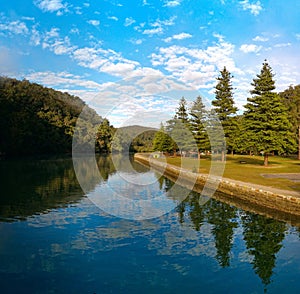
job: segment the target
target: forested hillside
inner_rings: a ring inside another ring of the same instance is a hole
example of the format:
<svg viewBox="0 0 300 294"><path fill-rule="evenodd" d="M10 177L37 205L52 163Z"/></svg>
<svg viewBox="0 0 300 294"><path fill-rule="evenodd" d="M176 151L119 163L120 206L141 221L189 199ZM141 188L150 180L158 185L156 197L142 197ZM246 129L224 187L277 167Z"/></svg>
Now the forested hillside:
<svg viewBox="0 0 300 294"><path fill-rule="evenodd" d="M112 144L112 151L115 152L149 152L153 151L153 140L157 131L157 129L142 126L135 125L129 126L119 128L115 133L114 138Z"/></svg>
<svg viewBox="0 0 300 294"><path fill-rule="evenodd" d="M86 105L80 98L48 88L42 86L25 80L21 81L14 79L4 77L0 77L0 154L13 155L45 154L62 153L69 153L72 149L72 137L76 121L82 110ZM87 123L87 127L94 128L103 121L99 115L91 108L87 108L84 119Z"/></svg>

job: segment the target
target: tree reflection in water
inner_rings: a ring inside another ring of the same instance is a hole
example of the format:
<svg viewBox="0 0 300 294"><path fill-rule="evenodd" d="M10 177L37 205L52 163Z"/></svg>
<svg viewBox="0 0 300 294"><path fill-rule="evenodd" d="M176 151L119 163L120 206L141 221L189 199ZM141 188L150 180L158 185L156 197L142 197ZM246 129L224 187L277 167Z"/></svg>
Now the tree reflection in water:
<svg viewBox="0 0 300 294"><path fill-rule="evenodd" d="M188 221L192 222L194 230L199 231L203 223L208 223L212 225L211 233L214 236L216 252L215 258L221 267L226 267L230 266L230 259L235 231L241 224L243 229L243 238L249 255L253 257L251 262L255 272L260 278L265 287L270 284L274 269L276 265L276 256L282 247L282 243L285 237L285 234L288 228L286 223L257 214L241 210L233 206L211 199L203 205L199 204L200 194L192 191L186 199L179 204L177 208L178 220L181 224ZM164 187L167 192L173 185L169 179L165 179Z"/></svg>

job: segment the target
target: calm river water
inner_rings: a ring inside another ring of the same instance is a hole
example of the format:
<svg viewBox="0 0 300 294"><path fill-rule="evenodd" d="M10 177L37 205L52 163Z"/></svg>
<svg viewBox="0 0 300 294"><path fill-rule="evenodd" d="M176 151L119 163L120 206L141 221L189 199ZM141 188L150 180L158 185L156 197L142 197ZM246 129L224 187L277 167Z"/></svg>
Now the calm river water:
<svg viewBox="0 0 300 294"><path fill-rule="evenodd" d="M71 159L18 160L0 161L1 194L0 201L0 293L264 293L299 293L300 285L300 229L287 223L251 212L211 199L204 203L199 202L200 195L194 192L187 193L187 197L168 213L156 218L144 220L129 220L111 215L97 207L90 199L89 194L98 191L107 197L111 187L119 193L129 193L124 187L129 176L134 183L136 175L120 157L117 170L110 157L97 157L102 180L90 186L90 192L84 193L78 184ZM134 169L146 179L157 179L151 187L151 192L176 202L180 197L173 188L170 194L173 182L134 162ZM84 173L86 177L93 177L85 166ZM145 195L150 191L145 184Z"/></svg>

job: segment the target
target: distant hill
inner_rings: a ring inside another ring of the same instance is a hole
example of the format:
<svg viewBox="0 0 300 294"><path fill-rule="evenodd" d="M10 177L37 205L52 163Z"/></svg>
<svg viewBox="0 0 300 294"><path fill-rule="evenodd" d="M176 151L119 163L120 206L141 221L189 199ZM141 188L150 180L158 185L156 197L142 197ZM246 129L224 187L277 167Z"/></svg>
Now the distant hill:
<svg viewBox="0 0 300 294"><path fill-rule="evenodd" d="M122 152L128 150L131 152L151 152L153 149L153 141L155 134L158 130L154 128L137 125L127 126L118 128L116 132L112 146L113 151Z"/></svg>
<svg viewBox="0 0 300 294"><path fill-rule="evenodd" d="M121 130L129 134L137 134L142 133L148 131L158 131L158 129L151 127L142 126L138 125L134 125L130 126L120 127L119 130Z"/></svg>
<svg viewBox="0 0 300 294"><path fill-rule="evenodd" d="M66 153L71 152L72 148L72 137L77 119L84 107L87 107L83 119L86 123L87 128L96 126L102 122L102 118L92 109L86 106L86 104L78 97L49 88L24 80L21 81L5 77L0 77L0 154L13 155L43 154Z"/></svg>

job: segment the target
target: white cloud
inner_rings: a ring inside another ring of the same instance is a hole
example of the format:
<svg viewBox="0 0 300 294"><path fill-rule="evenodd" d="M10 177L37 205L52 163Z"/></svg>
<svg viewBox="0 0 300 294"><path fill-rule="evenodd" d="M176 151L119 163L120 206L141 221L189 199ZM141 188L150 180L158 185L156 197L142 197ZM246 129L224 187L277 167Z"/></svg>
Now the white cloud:
<svg viewBox="0 0 300 294"><path fill-rule="evenodd" d="M254 44L244 44L240 46L240 50L245 53L258 53L262 48L262 46L258 46Z"/></svg>
<svg viewBox="0 0 300 294"><path fill-rule="evenodd" d="M126 62L121 62L123 61L115 63L109 62L105 62L103 66L99 69L103 72L116 76L124 76L135 69L137 65L137 63L128 61Z"/></svg>
<svg viewBox="0 0 300 294"><path fill-rule="evenodd" d="M166 0L163 6L168 7L175 7L180 5L181 4L181 0Z"/></svg>
<svg viewBox="0 0 300 294"><path fill-rule="evenodd" d="M124 26L126 26L126 27L131 25L136 22L132 17L129 17L125 19Z"/></svg>
<svg viewBox="0 0 300 294"><path fill-rule="evenodd" d="M295 35L298 41L299 39L300 41L300 33Z"/></svg>
<svg viewBox="0 0 300 294"><path fill-rule="evenodd" d="M29 32L29 30L24 22L16 21L11 21L13 22L1 23L0 24L0 31L5 31L12 34L28 34Z"/></svg>
<svg viewBox="0 0 300 294"><path fill-rule="evenodd" d="M273 46L277 48L288 47L292 45L293 44L289 43L278 43L280 44L276 44Z"/></svg>
<svg viewBox="0 0 300 294"><path fill-rule="evenodd" d="M34 46L36 46L40 45L41 41L41 39L40 32L34 27L31 32L30 40L30 44Z"/></svg>
<svg viewBox="0 0 300 294"><path fill-rule="evenodd" d="M208 83L214 82L219 70L226 66L231 71L241 74L241 72L236 67L232 57L231 56L234 50L234 46L230 43L222 42L214 46L210 46L205 49L196 49L173 45L165 48L159 48L159 52L157 54L153 53L151 56L151 61L153 66L160 66L172 74L172 76L185 83L195 86L197 89L201 88L205 88Z"/></svg>
<svg viewBox="0 0 300 294"><path fill-rule="evenodd" d="M57 28L53 28L48 32L47 32L43 38L42 43L42 48L44 49L48 49L53 52L57 55L61 55L68 54L72 53L76 48L76 46L72 46L69 38L67 37L61 38L59 35L59 29Z"/></svg>
<svg viewBox="0 0 300 294"><path fill-rule="evenodd" d="M76 49L76 50L72 52L72 58L77 61L79 65L85 67L89 68L115 76L126 76L130 72L134 70L139 66L138 62L126 59L116 52L112 50L106 50L101 48L95 49L97 48L91 48L87 47L85 48Z"/></svg>
<svg viewBox="0 0 300 294"><path fill-rule="evenodd" d="M137 26L135 29L141 32L142 32L142 34L150 35L151 36L157 34L162 34L164 31L164 27L167 26L172 26L176 23L173 21L177 18L175 17L171 17L170 19L164 20L157 19L155 22L150 23L150 28L146 29L144 29L145 24L140 24L140 26Z"/></svg>
<svg viewBox="0 0 300 294"><path fill-rule="evenodd" d="M191 36L193 35L186 33L182 33L174 35L171 37L169 37L163 40L166 42L171 42L173 40L181 40L189 38L193 37Z"/></svg>
<svg viewBox="0 0 300 294"><path fill-rule="evenodd" d="M116 21L118 21L118 18L115 16L109 16L108 19Z"/></svg>
<svg viewBox="0 0 300 294"><path fill-rule="evenodd" d="M79 29L77 28L73 28L70 30L70 34L74 34L79 35L80 33Z"/></svg>
<svg viewBox="0 0 300 294"><path fill-rule="evenodd" d="M251 40L254 40L252 41L263 42L267 42L269 39L266 37L261 36L257 36Z"/></svg>
<svg viewBox="0 0 300 294"><path fill-rule="evenodd" d="M163 28L161 27L156 27L158 28L148 29L144 30L143 33L144 34L152 36L153 35L158 34L162 34L163 32Z"/></svg>
<svg viewBox="0 0 300 294"><path fill-rule="evenodd" d="M58 15L61 15L62 13L67 11L67 5L66 3L62 3L62 0L36 0L34 4L44 12L57 12Z"/></svg>
<svg viewBox="0 0 300 294"><path fill-rule="evenodd" d="M135 45L139 45L143 43L143 39L131 39L130 42Z"/></svg>
<svg viewBox="0 0 300 294"><path fill-rule="evenodd" d="M250 10L250 13L256 16L259 15L259 14L263 8L262 7L260 1L258 1L255 3L250 3L249 0L244 0L239 2L243 9L244 10Z"/></svg>
<svg viewBox="0 0 300 294"><path fill-rule="evenodd" d="M217 33L213 33L213 37L217 38L220 43L224 41L225 37L222 35Z"/></svg>
<svg viewBox="0 0 300 294"><path fill-rule="evenodd" d="M98 20L91 20L87 21L88 23L94 26L99 26L100 25L100 21Z"/></svg>
<svg viewBox="0 0 300 294"><path fill-rule="evenodd" d="M82 87L87 88L84 90L91 89L99 89L101 88L101 84L99 84L93 81L82 79L82 77L71 74L67 72L60 72L56 73L48 71L44 72L36 72L26 75L26 79L48 86L53 87L66 87L64 88Z"/></svg>

